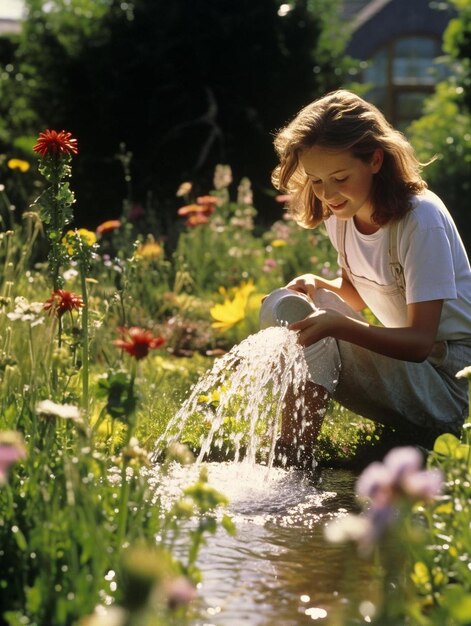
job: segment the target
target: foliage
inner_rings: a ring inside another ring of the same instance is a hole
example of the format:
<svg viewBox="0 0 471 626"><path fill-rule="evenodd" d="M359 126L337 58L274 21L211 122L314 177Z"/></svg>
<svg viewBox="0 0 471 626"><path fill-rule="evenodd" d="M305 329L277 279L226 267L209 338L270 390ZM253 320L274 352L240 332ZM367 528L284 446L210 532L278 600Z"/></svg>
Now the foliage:
<svg viewBox="0 0 471 626"><path fill-rule="evenodd" d="M447 80L437 85L436 92L425 102L424 115L410 126L410 138L421 160L425 162L435 159L424 171L426 179L432 189L443 198L453 215L463 237L467 250L471 249L471 226L468 213L467 198L471 189L469 174L471 159L471 69L469 61L471 50L471 4L466 0L452 0L458 11L457 17L451 20L444 34L444 48L448 55L448 64L451 72Z"/></svg>
<svg viewBox="0 0 471 626"><path fill-rule="evenodd" d="M68 219L57 220L57 200L71 193L60 171L69 159L57 154L43 154L43 172L53 177L54 193L46 193L37 201L42 215L36 214L32 224L45 223L53 254L47 256L54 293L46 300L50 290L42 265L30 269L31 251L39 233L33 227L2 232L0 247L5 264L0 279L1 306L0 317L0 543L2 547L2 573L0 577L0 624L69 624L92 613L99 604L112 605L126 614L149 615L155 624L166 624L175 619L194 595L194 584L198 581L197 554L207 532L215 532L218 523L215 510L226 503L224 497L208 485L204 473L182 496L186 502L167 513L160 505L158 487L166 472L159 477L145 469L150 465L148 451L139 445L140 365L152 349L160 348L164 340L148 330L135 327L121 328L122 339L111 340L118 326L105 327L105 341L114 351L113 365L103 368L101 352L97 363L90 363L89 342L94 342L93 322L109 313L113 321L113 308L106 309L106 301L88 297L87 277L97 259L89 244L99 249L95 234L80 228L62 237ZM138 553L138 546L144 546L155 566L159 562L159 574L147 581L131 573L129 554ZM187 551L176 561L169 549L185 510L185 518L197 517L200 524L187 535ZM79 278L81 295L55 286ZM232 533L231 521L223 516L221 524ZM162 541L157 551L155 538L159 533ZM122 348L129 361L119 356L118 348ZM93 382L88 396L89 374ZM67 204L69 220L72 203Z"/></svg>
<svg viewBox="0 0 471 626"><path fill-rule="evenodd" d="M240 181L234 194L227 165L216 170L210 196L194 196L188 185L177 213L183 218L175 255L169 254L154 230L138 234L127 218L102 223L95 232L80 228L65 233L65 222L55 227L59 263L48 257L48 227L56 196L42 196L41 213L28 212L21 226L13 223L5 194L2 218L8 229L0 234L0 539L2 550L0 597L4 624L92 624L109 617L123 622L161 626L190 619L188 604L192 601L199 578L198 552L206 537L220 526L233 533L232 521L219 510L227 500L210 486L204 471L167 509L159 492L172 462L189 463L192 455L187 448L173 447L159 472L151 466L150 454L185 400L218 356L258 328L260 296L306 270L334 278L335 257L321 228L312 233L283 218L261 233L252 225L255 212L249 180ZM388 527L391 540L404 546L403 559L389 571L388 560L395 555L382 543L373 611L363 612L375 623L465 626L470 593L469 562L469 446L467 425L462 442L448 435L438 439L428 467L440 467L446 481L442 497L423 505L401 504L401 525ZM333 404L321 435L319 461L339 465L365 456L382 441L383 430ZM223 447L246 444L246 424L232 418L244 400L233 393L228 406L220 407L224 390L208 389L187 424L186 441L195 451L211 425L207 417L219 410ZM394 616L387 612L381 599L390 582L395 584ZM263 425L255 426L262 445L256 454L266 453ZM51 293L50 277L58 277L64 287ZM58 198L68 181L58 177ZM188 218L198 213L200 217L193 225ZM268 390L265 403L274 402ZM52 263L57 273L47 273ZM178 543L178 558L172 553Z"/></svg>
<svg viewBox="0 0 471 626"><path fill-rule="evenodd" d="M462 626L469 623L469 609L471 598L471 577L469 571L469 512L470 482L469 445L466 441L469 423L465 427L462 443L453 435L444 435L438 438L425 470L421 470L422 456L415 448L396 448L387 454L382 463L374 462L358 477L356 490L363 503L363 510L359 515L349 514L326 527L326 537L331 542L353 544L364 558L377 564L377 584L370 591L370 600L359 603L357 597L351 597L351 607L344 612L341 623L352 623L361 616L370 623L385 626L437 626L441 625Z"/></svg>
<svg viewBox="0 0 471 626"><path fill-rule="evenodd" d="M67 127L81 139L82 149L75 166L73 184L77 194L77 210L82 225L91 227L94 214L113 218L121 208L123 196L154 212L165 231L173 219L170 203L175 189L182 179L196 178L207 186L216 162L230 161L240 177L247 175L254 181L258 205L270 209L269 173L274 159L270 133L289 118L291 112L323 92L339 86L349 67L338 45L333 51L332 40L342 41L338 34L329 37L339 0L295 0L286 14L280 14L280 0L261 0L256 3L211 2L191 3L180 0L169 4L160 0L134 0L124 3L113 0L26 0L28 15L15 53L0 75L0 153L26 158L37 126ZM132 168L133 185L121 180L122 167Z"/></svg>

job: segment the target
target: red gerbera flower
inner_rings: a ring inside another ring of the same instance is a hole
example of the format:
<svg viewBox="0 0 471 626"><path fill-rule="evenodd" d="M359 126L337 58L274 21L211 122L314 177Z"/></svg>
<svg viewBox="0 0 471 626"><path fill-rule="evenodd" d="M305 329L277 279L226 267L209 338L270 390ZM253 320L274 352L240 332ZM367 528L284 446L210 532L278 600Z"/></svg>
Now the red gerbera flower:
<svg viewBox="0 0 471 626"><path fill-rule="evenodd" d="M59 289L53 292L51 296L44 304L43 308L51 312L55 312L59 318L61 316L68 311L77 310L84 306L84 304L81 296L68 291Z"/></svg>
<svg viewBox="0 0 471 626"><path fill-rule="evenodd" d="M52 130L47 130L40 133L37 142L33 148L34 151L38 153L43 157L51 153L55 155L70 154L78 154L77 140L73 138L71 133L63 130L59 132Z"/></svg>
<svg viewBox="0 0 471 626"><path fill-rule="evenodd" d="M116 340L112 343L127 352L138 360L148 356L149 350L158 348L163 345L165 340L161 337L155 337L151 331L143 329L139 327L133 327L129 328L121 327L117 329L123 338Z"/></svg>

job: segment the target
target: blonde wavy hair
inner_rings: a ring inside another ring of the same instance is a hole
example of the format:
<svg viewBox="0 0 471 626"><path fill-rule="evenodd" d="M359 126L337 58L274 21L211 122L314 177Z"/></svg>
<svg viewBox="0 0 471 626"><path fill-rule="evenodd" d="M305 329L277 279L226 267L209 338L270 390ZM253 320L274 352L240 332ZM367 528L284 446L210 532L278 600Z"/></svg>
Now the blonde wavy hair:
<svg viewBox="0 0 471 626"><path fill-rule="evenodd" d="M272 182L277 189L290 194L289 211L293 218L302 226L309 228L315 227L330 215L329 211L314 194L314 190L299 160L300 154L314 146L350 151L354 157L370 163L376 149L381 148L385 154L380 172L374 175L371 198L373 209L372 220L379 226L401 219L411 208L411 196L424 190L427 185L421 176L422 164L418 161L413 148L404 135L389 124L383 115L375 106L347 90L339 90L330 93L303 108L288 125L276 133L274 144L280 162L272 174Z"/></svg>

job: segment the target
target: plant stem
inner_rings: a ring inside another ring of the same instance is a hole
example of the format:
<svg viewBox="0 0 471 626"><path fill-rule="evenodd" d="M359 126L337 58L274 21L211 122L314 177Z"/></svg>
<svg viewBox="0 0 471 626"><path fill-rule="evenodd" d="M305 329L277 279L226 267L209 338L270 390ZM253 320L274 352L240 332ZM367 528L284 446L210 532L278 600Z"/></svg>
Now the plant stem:
<svg viewBox="0 0 471 626"><path fill-rule="evenodd" d="M86 419L88 423L89 399L89 345L88 322L88 295L86 281L86 273L85 268L82 264L80 273L81 277L81 285L83 305L82 312L82 407L85 413Z"/></svg>
<svg viewBox="0 0 471 626"><path fill-rule="evenodd" d="M126 530L128 511L128 505L130 485L127 477L128 457L122 454L121 487L119 506L119 512L117 534L117 550L121 550L124 541ZM132 414L128 415L128 427L124 443L124 448L128 445L134 433L136 426L136 415L134 411ZM133 362L130 383L130 396L134 395L134 386L137 368L135 360Z"/></svg>

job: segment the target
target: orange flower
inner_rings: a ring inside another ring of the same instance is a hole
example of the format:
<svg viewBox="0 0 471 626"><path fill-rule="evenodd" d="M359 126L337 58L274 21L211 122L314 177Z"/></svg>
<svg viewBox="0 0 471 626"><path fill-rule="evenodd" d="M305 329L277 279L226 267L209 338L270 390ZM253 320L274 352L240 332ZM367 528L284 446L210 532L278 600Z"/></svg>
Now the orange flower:
<svg viewBox="0 0 471 626"><path fill-rule="evenodd" d="M216 208L220 203L220 199L214 196L208 195L204 196L197 197L197 204L200 205L200 210L203 214L208 216L213 214L215 212Z"/></svg>
<svg viewBox="0 0 471 626"><path fill-rule="evenodd" d="M139 360L147 356L150 350L160 348L164 343L164 339L161 337L155 337L151 331L136 327L126 328L121 326L118 330L123 339L114 340L113 344L118 347L124 350Z"/></svg>
<svg viewBox="0 0 471 626"><path fill-rule="evenodd" d="M43 309L51 312L55 312L59 318L68 311L77 310L84 306L83 301L81 296L68 291L59 289L53 292L51 296L44 304Z"/></svg>
<svg viewBox="0 0 471 626"><path fill-rule="evenodd" d="M208 223L209 219L208 216L203 213L195 213L191 215L187 218L186 224L187 226L192 227Z"/></svg>
<svg viewBox="0 0 471 626"><path fill-rule="evenodd" d="M199 196L197 199L197 204L202 205L211 205L215 206L219 204L220 200L218 197L209 195L204 195L206 196Z"/></svg>
<svg viewBox="0 0 471 626"><path fill-rule="evenodd" d="M214 213L219 202L218 198L214 196L207 195L205 196L201 196L197 198L197 203L183 206L178 209L177 213L181 216L185 216L195 214L200 214L208 216Z"/></svg>
<svg viewBox="0 0 471 626"><path fill-rule="evenodd" d="M186 205L178 209L177 214L180 216L184 216L188 215L192 213L198 213L202 211L201 207L197 204L193 204L189 205Z"/></svg>
<svg viewBox="0 0 471 626"><path fill-rule="evenodd" d="M38 153L43 157L51 153L55 155L70 154L78 154L77 140L73 138L71 133L63 130L59 132L52 130L47 130L41 133L40 133L37 142L33 148L34 151Z"/></svg>
<svg viewBox="0 0 471 626"><path fill-rule="evenodd" d="M96 229L96 233L101 235L105 233L110 232L121 227L121 221L116 219L114 220L108 220L99 225Z"/></svg>

